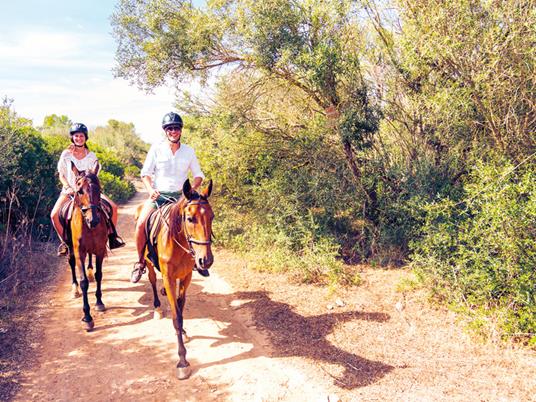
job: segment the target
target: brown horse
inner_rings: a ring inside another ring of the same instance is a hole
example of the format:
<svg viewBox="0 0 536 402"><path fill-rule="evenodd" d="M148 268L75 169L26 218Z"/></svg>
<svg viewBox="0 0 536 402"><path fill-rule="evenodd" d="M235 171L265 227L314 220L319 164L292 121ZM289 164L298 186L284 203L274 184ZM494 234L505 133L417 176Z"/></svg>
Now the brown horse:
<svg viewBox="0 0 536 402"><path fill-rule="evenodd" d="M106 248L108 241L108 230L106 222L106 216L102 210L100 201L101 189L97 175L99 168L98 162L93 169L86 171L80 171L72 164L71 168L76 177L76 190L73 201L74 206L68 227L69 237L69 262L72 274L73 292L75 296L78 292L78 282L82 291L84 316L82 320L87 331L93 330L94 323L90 313L88 298L89 281L85 270L85 259L88 254L94 254L96 266L95 278L97 285L95 296L97 300L95 306L98 311L105 311L105 306L102 301L101 283L102 279L102 263L106 253Z"/></svg>
<svg viewBox="0 0 536 402"><path fill-rule="evenodd" d="M191 373L191 369L187 360L183 337L186 333L183 328L183 312L186 300L186 292L191 280L194 266L203 269L209 269L213 262L211 247L213 211L208 201L212 188L212 181L209 181L207 188L198 193L192 190L189 180L183 184L183 197L176 202L162 207L154 211L148 219L151 230L147 239L155 239L157 257L149 260L149 251L146 252L149 279L152 285L154 300L155 318L161 318L162 314L156 286L155 263L159 268L162 276L165 292L170 305L173 323L178 339L178 350L179 360L176 373L179 379L187 379ZM177 281L179 282L177 294Z"/></svg>

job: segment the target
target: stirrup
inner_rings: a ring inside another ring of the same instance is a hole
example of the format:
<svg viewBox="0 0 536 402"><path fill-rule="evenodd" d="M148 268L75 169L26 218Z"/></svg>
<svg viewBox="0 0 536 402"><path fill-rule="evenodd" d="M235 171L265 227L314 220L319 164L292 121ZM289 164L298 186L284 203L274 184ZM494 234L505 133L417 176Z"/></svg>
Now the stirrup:
<svg viewBox="0 0 536 402"><path fill-rule="evenodd" d="M109 246L111 250L114 249L120 248L126 245L125 244L125 243L121 237L117 235L110 235L109 238Z"/></svg>
<svg viewBox="0 0 536 402"><path fill-rule="evenodd" d="M146 270L146 265L142 263L138 262L134 264L134 268L131 274L131 279L129 280L133 283L135 283L139 282L139 281Z"/></svg>
<svg viewBox="0 0 536 402"><path fill-rule="evenodd" d="M57 252L57 256L67 256L68 254L68 247L66 243L62 241L58 247Z"/></svg>

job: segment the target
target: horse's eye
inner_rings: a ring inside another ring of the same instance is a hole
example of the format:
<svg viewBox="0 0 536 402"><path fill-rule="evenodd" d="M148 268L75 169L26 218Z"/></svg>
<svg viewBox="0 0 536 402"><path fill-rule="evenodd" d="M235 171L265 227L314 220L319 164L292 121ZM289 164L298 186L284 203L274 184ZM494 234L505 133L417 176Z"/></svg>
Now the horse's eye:
<svg viewBox="0 0 536 402"><path fill-rule="evenodd" d="M186 218L188 222L193 223L194 223L194 218L189 216Z"/></svg>

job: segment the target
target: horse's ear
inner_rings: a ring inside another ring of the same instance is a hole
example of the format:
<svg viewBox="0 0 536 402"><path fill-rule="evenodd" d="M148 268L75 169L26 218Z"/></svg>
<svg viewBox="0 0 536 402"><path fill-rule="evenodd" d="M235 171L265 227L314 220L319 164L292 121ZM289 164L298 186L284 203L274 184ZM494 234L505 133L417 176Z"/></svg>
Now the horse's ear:
<svg viewBox="0 0 536 402"><path fill-rule="evenodd" d="M189 179L185 179L187 180L184 182L182 191L184 196L189 200L192 199L193 193L192 188L190 184Z"/></svg>
<svg viewBox="0 0 536 402"><path fill-rule="evenodd" d="M212 185L213 183L211 178L208 182L208 183L207 187L203 189L200 193L201 196L206 199L207 198L211 195L212 189Z"/></svg>
<svg viewBox="0 0 536 402"><path fill-rule="evenodd" d="M97 161L96 160L93 166L89 171L91 174L98 175L98 171L99 172L101 167L99 162Z"/></svg>
<svg viewBox="0 0 536 402"><path fill-rule="evenodd" d="M80 176L82 174L76 167L74 163L74 162L71 161L71 169L73 173L74 173L76 177Z"/></svg>

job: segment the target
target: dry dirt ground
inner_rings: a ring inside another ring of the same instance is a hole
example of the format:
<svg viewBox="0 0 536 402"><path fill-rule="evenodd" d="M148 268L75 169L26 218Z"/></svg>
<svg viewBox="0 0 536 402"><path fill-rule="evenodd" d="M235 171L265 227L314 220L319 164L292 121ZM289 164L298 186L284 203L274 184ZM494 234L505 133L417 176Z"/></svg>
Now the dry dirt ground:
<svg viewBox="0 0 536 402"><path fill-rule="evenodd" d="M39 308L39 331L34 338L35 359L24 371L16 401L72 401L79 400L112 401L477 401L536 401L536 354L530 351L479 344L467 337L456 323L454 315L442 309L430 309L418 291L402 296L396 289L401 280L411 274L403 270L384 270L358 267L364 280L361 286L329 293L325 288L290 283L284 276L254 272L247 268L247 261L224 250L215 250L215 262L207 279L195 273L185 308L185 327L192 340L186 345L193 372L189 379L180 381L173 376L177 357L177 345L167 303L166 318L153 320L150 285L146 276L137 284L131 284L128 279L135 253L132 237L134 208L145 194L138 194L132 201L120 208L120 232L128 243L126 247L111 253L104 265L103 298L108 310L101 313L92 310L96 329L88 333L81 328L81 299L70 299L70 274L65 261L61 263L57 284ZM95 301L91 284L91 304Z"/></svg>

